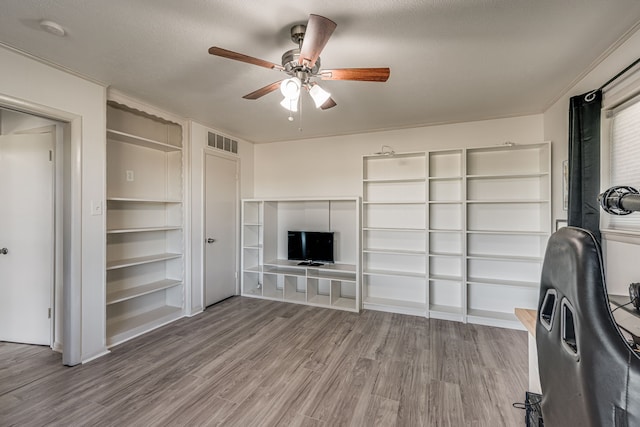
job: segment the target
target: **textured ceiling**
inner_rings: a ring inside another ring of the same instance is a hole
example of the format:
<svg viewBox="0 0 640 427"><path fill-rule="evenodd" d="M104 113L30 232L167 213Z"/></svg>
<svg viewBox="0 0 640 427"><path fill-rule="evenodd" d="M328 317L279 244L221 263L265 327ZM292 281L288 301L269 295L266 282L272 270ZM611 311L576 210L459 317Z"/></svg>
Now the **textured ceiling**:
<svg viewBox="0 0 640 427"><path fill-rule="evenodd" d="M233 0L1 0L0 5L0 42L67 68L167 110L252 142L266 142L540 113L549 106L604 53L640 21L640 0L405 0L243 1ZM332 95L339 106L326 111L316 110L309 99L303 106L301 121L288 122L286 110L279 106L280 93L273 93L251 102L240 97L285 76L279 72L209 55L206 50L213 45L278 63L283 52L295 47L288 36L291 25L306 22L310 13L326 16L338 24L321 57L323 68L368 67L390 66L391 75L387 83L328 81L321 83ZM42 31L37 24L42 18L56 21L68 31L68 37L59 38Z"/></svg>

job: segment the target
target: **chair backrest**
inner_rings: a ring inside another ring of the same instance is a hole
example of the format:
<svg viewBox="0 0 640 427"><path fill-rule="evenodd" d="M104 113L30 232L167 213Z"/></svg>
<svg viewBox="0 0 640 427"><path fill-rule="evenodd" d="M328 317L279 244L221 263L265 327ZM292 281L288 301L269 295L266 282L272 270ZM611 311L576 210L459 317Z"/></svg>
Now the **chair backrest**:
<svg viewBox="0 0 640 427"><path fill-rule="evenodd" d="M615 322L608 301L600 246L591 233L585 230L566 226L552 235L547 246L542 272L536 336L539 369L542 391L542 413L545 426L640 426L640 359L626 342Z"/></svg>

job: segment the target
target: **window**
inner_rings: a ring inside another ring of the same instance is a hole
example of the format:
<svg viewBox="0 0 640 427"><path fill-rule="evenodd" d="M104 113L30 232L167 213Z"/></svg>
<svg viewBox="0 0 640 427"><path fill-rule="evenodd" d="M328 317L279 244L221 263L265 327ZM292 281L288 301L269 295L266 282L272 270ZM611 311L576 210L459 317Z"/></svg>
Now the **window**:
<svg viewBox="0 0 640 427"><path fill-rule="evenodd" d="M630 186L640 190L640 95L607 112L607 117L610 121L609 150L609 184L606 188L619 185ZM636 212L629 215L623 216L608 215L603 213L603 224L605 228L617 230L625 230L640 232L640 213Z"/></svg>

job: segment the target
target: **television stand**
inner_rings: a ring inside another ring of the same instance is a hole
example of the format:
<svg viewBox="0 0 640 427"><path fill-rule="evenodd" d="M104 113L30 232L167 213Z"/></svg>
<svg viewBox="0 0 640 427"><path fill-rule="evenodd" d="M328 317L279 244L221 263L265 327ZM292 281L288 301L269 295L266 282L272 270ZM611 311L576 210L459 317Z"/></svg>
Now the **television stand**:
<svg viewBox="0 0 640 427"><path fill-rule="evenodd" d="M307 261L304 261L300 262L296 265L309 266L323 266L324 264L319 262Z"/></svg>

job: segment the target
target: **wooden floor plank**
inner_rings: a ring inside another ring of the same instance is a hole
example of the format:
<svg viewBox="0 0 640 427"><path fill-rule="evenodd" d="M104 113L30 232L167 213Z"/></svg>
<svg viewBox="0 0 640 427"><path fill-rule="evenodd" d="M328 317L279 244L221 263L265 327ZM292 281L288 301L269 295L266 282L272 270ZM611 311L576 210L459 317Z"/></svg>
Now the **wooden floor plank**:
<svg viewBox="0 0 640 427"><path fill-rule="evenodd" d="M521 425L524 413L511 407L511 402L522 401L527 385L527 337L525 332L365 310L360 314L236 296L213 306L198 316L184 318L114 348L109 355L74 368L62 367L60 355L44 347L0 343L0 425L32 426L121 425L301 426L506 426Z"/></svg>

